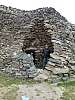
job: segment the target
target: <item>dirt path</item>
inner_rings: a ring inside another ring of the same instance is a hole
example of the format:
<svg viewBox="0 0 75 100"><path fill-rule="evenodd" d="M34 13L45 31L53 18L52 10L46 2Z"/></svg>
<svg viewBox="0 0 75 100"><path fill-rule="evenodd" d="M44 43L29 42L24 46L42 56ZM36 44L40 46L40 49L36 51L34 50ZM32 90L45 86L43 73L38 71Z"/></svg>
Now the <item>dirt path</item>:
<svg viewBox="0 0 75 100"><path fill-rule="evenodd" d="M36 83L38 84L29 85L31 84L27 85L19 85L19 90L17 91L17 95L16 100L22 100L21 97L22 96L29 96L29 100L60 100L60 96L61 97L63 92L62 92L60 88L53 85L49 85L48 83Z"/></svg>

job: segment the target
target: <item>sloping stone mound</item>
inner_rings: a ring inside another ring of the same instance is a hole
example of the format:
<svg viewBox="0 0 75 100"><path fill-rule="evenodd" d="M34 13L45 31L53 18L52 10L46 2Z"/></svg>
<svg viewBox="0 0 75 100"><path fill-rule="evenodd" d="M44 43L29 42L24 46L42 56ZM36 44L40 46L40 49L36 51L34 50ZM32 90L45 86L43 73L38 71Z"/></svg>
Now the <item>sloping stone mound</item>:
<svg viewBox="0 0 75 100"><path fill-rule="evenodd" d="M56 59L57 57L62 58L68 61L69 64L70 62L70 67L74 70L75 65L74 60L75 62L75 25L72 24L67 21L64 17L60 15L60 13L55 10L55 9L51 7L41 8L34 10L30 11L26 11L10 7L5 7L7 6L0 5L0 69L5 67L17 67L18 65L16 61L14 61L13 56L17 53L23 50L24 51L28 48L34 48L35 46L35 50L37 47L36 53L36 59L38 59L39 64L37 65L41 64L42 61L41 56L41 51L44 46L46 43L46 41L48 45L52 51ZM59 59L52 62L50 62L54 65L57 61L59 63L59 67L62 67L60 63L60 59ZM52 43L53 41L53 45Z"/></svg>
<svg viewBox="0 0 75 100"><path fill-rule="evenodd" d="M0 70L10 75L18 77L32 78L34 78L38 73L38 71L35 66L33 62L33 56L32 55L21 52L20 52L13 57L15 59L13 60L17 62L17 66L12 66L14 67L10 66L9 68L9 66L3 69Z"/></svg>

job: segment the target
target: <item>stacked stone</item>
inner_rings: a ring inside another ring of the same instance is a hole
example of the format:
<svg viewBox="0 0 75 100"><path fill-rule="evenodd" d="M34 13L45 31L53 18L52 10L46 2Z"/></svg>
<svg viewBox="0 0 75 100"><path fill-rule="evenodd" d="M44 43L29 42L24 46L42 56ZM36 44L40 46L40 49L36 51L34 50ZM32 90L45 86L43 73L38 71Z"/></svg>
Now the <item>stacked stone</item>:
<svg viewBox="0 0 75 100"><path fill-rule="evenodd" d="M32 27L30 29L30 33L26 36L25 36L23 44L23 51L27 50L26 49L31 47L36 48L35 53L35 59L39 60L38 61L37 63L39 63L36 65L40 65L42 68L43 64L42 66L43 62L43 56L42 58L43 54L42 53L45 46L47 44L50 50L51 50L51 54L53 52L54 48L53 49L53 44L51 40L51 36L48 32L48 29L45 27L43 18L37 18L32 21L33 23Z"/></svg>
<svg viewBox="0 0 75 100"><path fill-rule="evenodd" d="M24 41L25 39L24 43L24 47L22 48L26 48L26 46L31 47L29 46L33 47L32 46L37 48L38 47L43 47L47 44L50 46L48 47L53 47L53 45L51 41L51 36L52 35L48 34L48 29L44 26L44 22L43 18L37 18L32 21L34 23L30 23L33 24L31 28L30 26L30 32L26 37L25 35Z"/></svg>
<svg viewBox="0 0 75 100"><path fill-rule="evenodd" d="M53 51L53 47L52 45L54 45L54 51L53 55L56 56L56 54L59 58L62 57L64 59L69 61L71 65L71 66L75 66L75 61L74 63L75 57L75 25L74 25L70 23L62 16L53 8L41 8L36 10L30 11L24 11L14 8L10 7L6 7L2 5L0 7L0 66L6 67L5 66L5 65L8 66L12 66L12 65L16 67L19 64L14 64L17 62L15 61L14 63L13 59L14 54L22 50L22 46L24 49L31 47L36 47L38 50L35 52L40 52L40 53L36 53L36 59L38 59L39 57L39 61L41 61L40 59L41 51L43 47L46 43L46 41L48 45ZM47 25L47 29L46 27ZM53 41L53 44L52 43Z"/></svg>
<svg viewBox="0 0 75 100"><path fill-rule="evenodd" d="M22 76L29 77L35 77L35 76L37 73L37 69L36 69L34 64L33 61L33 56L32 55L21 52L15 56L16 59L19 63L19 69L21 70L18 72L22 74Z"/></svg>
<svg viewBox="0 0 75 100"><path fill-rule="evenodd" d="M49 77L50 81L51 81L55 83L56 81L56 83L63 79L64 80L66 80L70 78L70 76L72 76L71 72L72 73L74 72L72 71L71 71L68 61L63 58L64 57L57 56L57 55L53 53L54 54L50 54L50 58L45 68L50 74L50 79Z"/></svg>
<svg viewBox="0 0 75 100"><path fill-rule="evenodd" d="M2 67L0 70L4 72L5 72L10 75L12 75L18 77L32 78L34 78L38 73L36 68L33 62L33 56L32 55L21 52L17 53L13 58L13 61L11 62L16 63L18 63L15 65L19 65L15 67L13 66L8 66L3 69Z"/></svg>
<svg viewBox="0 0 75 100"><path fill-rule="evenodd" d="M14 53L16 53L22 50L21 49L22 49L23 38L25 37L23 35L19 34L19 35L14 35L9 32L4 32L4 33L3 32L0 32L0 55L1 57L0 57L0 64L1 66L5 67L5 66L9 66L10 64L11 66L14 65L15 68L15 66L13 62L13 59L12 59L14 55ZM11 64L12 64L12 65Z"/></svg>
<svg viewBox="0 0 75 100"><path fill-rule="evenodd" d="M61 26L61 28L60 28L56 26L54 27L53 25L54 30L53 28L53 32L52 30L51 32L52 27L50 25L48 20L46 24L48 23L49 24L45 26L48 26L50 28L49 31L52 35L52 41L54 45L54 51L53 55L56 56L60 57L58 58L62 57L62 59L66 60L64 61L68 60L70 63L70 59L72 61L74 61L74 57L73 59L74 55L74 46L75 48L74 41L74 33L73 32L75 31L72 31L71 23L70 25L68 22L66 23L63 22L64 25L65 27L65 29L62 28L64 28L62 24L61 23L60 21L59 26ZM56 30L59 29L58 31L54 31L55 30ZM66 27L65 25L67 24L67 25ZM72 28L74 29L74 27Z"/></svg>

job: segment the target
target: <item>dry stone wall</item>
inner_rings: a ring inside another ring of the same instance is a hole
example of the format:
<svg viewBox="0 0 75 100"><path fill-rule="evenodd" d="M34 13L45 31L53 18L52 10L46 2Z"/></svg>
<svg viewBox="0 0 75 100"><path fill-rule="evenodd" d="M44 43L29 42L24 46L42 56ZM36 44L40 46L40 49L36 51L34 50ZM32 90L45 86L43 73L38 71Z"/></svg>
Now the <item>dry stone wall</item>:
<svg viewBox="0 0 75 100"><path fill-rule="evenodd" d="M29 11L20 10L15 8L3 6L4 5L0 5L0 65L1 67L10 66L17 66L13 60L13 58L18 52L22 51L23 44L25 39L28 34L32 35L30 29L31 27L32 29L32 21L35 19L39 18L39 21L42 17L44 21L44 24L47 28L48 33L51 35L51 41L53 42L54 46L54 51L53 55L56 56L64 58L66 61L66 59L69 60L70 63L74 63L75 57L75 25L74 25L70 23L62 16L61 16L59 12L58 12L53 8L52 7L48 8L49 7L44 8L40 8L35 10ZM37 29L35 32L36 35L37 31Z"/></svg>

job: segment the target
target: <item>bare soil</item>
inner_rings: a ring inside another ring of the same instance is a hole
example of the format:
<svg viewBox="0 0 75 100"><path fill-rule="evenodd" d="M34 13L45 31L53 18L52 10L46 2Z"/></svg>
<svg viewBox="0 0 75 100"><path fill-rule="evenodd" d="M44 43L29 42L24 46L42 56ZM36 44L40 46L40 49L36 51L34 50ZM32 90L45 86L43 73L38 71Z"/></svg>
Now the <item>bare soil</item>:
<svg viewBox="0 0 75 100"><path fill-rule="evenodd" d="M53 85L49 85L48 83L42 82L44 83L40 83L29 85L31 84L27 85L19 85L19 90L17 91L17 95L16 100L22 100L21 97L22 96L28 96L29 98L29 100L60 100L60 96L61 97L63 92L62 92L60 88Z"/></svg>

